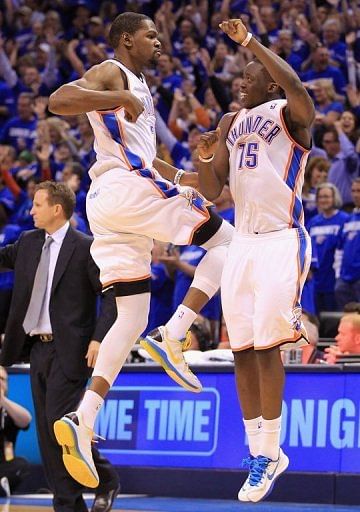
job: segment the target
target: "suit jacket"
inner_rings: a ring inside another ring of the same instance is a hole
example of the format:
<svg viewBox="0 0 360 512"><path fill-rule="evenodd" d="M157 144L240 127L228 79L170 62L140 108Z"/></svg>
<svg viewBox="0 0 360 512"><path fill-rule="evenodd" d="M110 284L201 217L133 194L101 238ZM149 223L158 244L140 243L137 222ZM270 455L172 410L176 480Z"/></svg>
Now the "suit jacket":
<svg viewBox="0 0 360 512"><path fill-rule="evenodd" d="M53 279L50 299L49 310L56 352L65 375L72 380L87 378L89 370L86 363L85 357L90 340L96 340L100 343L116 318L116 304L113 292L104 294L100 314L97 319L97 297L102 291L99 275L99 270L90 254L92 238L69 227L62 244L56 265ZM15 279L11 304L5 331L4 343L0 355L0 365L9 366L21 360L26 344L29 338L24 331L23 323L30 300L35 276L45 238L45 230L24 231L17 242L0 249L0 266L15 270Z"/></svg>

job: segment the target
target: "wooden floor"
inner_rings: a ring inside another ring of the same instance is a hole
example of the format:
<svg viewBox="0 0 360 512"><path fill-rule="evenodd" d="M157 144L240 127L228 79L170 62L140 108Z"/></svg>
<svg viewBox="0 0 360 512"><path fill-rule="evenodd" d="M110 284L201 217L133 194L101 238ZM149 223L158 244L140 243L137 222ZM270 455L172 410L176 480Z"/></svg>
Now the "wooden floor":
<svg viewBox="0 0 360 512"><path fill-rule="evenodd" d="M112 510L115 512L351 512L360 511L360 507L356 506L340 505L310 504L265 502L256 504L246 503L241 503L235 500L214 500L179 498L151 497L144 496L119 496L114 503ZM49 497L45 498L33 497L16 497L11 497L11 503L6 503L4 499L0 499L0 512L54 512ZM90 510L93 501L92 497L85 499Z"/></svg>

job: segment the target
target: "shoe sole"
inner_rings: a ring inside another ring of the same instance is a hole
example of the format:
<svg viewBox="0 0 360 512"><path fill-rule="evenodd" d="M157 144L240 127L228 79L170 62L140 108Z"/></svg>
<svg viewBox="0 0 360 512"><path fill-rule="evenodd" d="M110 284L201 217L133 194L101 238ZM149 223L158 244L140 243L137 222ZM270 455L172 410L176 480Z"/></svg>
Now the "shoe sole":
<svg viewBox="0 0 360 512"><path fill-rule="evenodd" d="M78 482L85 487L94 488L98 487L99 483L99 479L93 472L86 461L83 458L79 449L75 432L72 426L64 420L59 420L54 423L54 431L57 442L62 447L63 451L62 459L66 469L71 476Z"/></svg>
<svg viewBox="0 0 360 512"><path fill-rule="evenodd" d="M255 503L263 500L268 496L269 496L273 489L274 485L277 480L286 470L289 464L289 459L285 454L286 460L284 460L284 464L281 468L278 473L273 479L271 484L269 488L263 496L258 499L252 501L250 497L248 501Z"/></svg>
<svg viewBox="0 0 360 512"><path fill-rule="evenodd" d="M182 387L189 391L196 393L200 393L202 391L202 387L198 388L193 386L186 381L180 376L175 367L171 365L170 361L168 360L166 352L161 349L151 338L147 337L148 338L140 340L140 345L147 351L154 361L158 362L162 367L171 379L173 380Z"/></svg>

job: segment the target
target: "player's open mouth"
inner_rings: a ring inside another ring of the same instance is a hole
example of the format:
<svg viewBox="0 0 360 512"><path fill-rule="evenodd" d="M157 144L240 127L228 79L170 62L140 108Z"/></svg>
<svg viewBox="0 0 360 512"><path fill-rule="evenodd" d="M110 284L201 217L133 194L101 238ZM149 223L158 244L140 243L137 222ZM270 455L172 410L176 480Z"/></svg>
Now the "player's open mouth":
<svg viewBox="0 0 360 512"><path fill-rule="evenodd" d="M158 57L162 56L161 55L161 51L159 50L157 50L153 53Z"/></svg>
<svg viewBox="0 0 360 512"><path fill-rule="evenodd" d="M247 93L240 93L239 96L240 99L242 100L246 99L247 95L248 97Z"/></svg>

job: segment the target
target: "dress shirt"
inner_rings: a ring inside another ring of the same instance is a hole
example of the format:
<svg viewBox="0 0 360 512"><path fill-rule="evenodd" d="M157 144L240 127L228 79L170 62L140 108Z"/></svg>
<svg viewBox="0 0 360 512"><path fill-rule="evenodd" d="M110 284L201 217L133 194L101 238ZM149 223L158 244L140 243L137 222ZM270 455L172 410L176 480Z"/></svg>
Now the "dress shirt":
<svg viewBox="0 0 360 512"><path fill-rule="evenodd" d="M68 220L62 227L52 234L50 235L46 233L46 238L50 236L54 239L50 246L50 259L46 293L38 324L31 332L30 336L38 334L52 334L52 328L50 318L49 307L52 284L56 265L59 254L62 244L70 225Z"/></svg>

